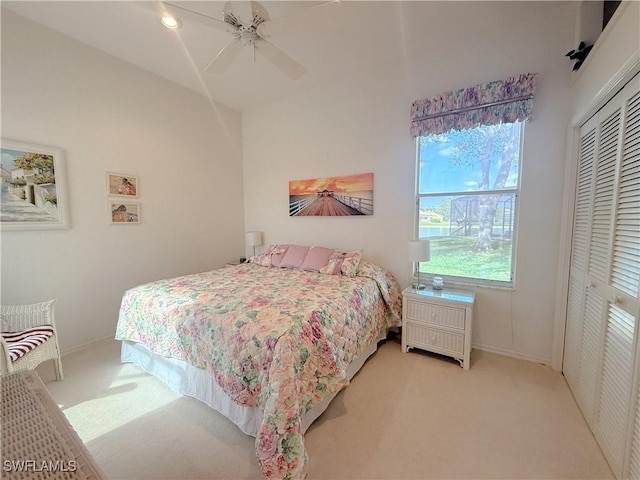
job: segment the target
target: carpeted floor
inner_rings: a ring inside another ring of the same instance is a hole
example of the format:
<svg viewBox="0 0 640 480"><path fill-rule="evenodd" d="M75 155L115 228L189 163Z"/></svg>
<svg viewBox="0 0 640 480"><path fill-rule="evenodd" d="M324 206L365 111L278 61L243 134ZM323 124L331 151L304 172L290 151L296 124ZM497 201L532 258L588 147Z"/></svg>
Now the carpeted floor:
<svg viewBox="0 0 640 480"><path fill-rule="evenodd" d="M401 353L399 338L382 344L377 352L307 432L305 440L310 459L310 479L611 479L612 475L561 374L541 365L474 350L470 371L463 371L455 361L422 352ZM136 367L119 363L119 342L106 341L63 357L65 381L55 382L52 364L43 364L37 369L50 391L99 464L111 479L249 479L261 478L254 452L254 439L242 433L233 423L195 399L180 396Z"/></svg>

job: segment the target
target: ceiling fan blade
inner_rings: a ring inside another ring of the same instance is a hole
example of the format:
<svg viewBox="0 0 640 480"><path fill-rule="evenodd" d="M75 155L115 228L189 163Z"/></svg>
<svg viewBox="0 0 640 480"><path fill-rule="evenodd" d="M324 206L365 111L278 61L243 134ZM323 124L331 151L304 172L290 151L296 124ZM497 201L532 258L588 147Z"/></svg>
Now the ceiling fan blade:
<svg viewBox="0 0 640 480"><path fill-rule="evenodd" d="M255 44L255 48L269 60L276 67L292 79L296 79L302 76L307 70L305 67L286 54L274 45L266 40L262 39Z"/></svg>
<svg viewBox="0 0 640 480"><path fill-rule="evenodd" d="M243 25L251 25L253 21L253 17L252 2L249 0L230 0L229 4L237 19L238 18Z"/></svg>
<svg viewBox="0 0 640 480"><path fill-rule="evenodd" d="M222 20L194 11L185 8L168 2L159 2L161 6L159 10L162 13L166 12L179 18L186 19L219 29L228 31L234 34L238 29L238 28ZM156 2L144 2L152 5Z"/></svg>
<svg viewBox="0 0 640 480"><path fill-rule="evenodd" d="M239 38L236 38L228 43L209 63L205 68L206 73L222 73L228 69L231 64L235 59L244 45Z"/></svg>
<svg viewBox="0 0 640 480"><path fill-rule="evenodd" d="M321 25L323 30L337 27L341 18L340 12L341 0L331 0L312 7L297 11L290 14L275 18L264 22L259 25L257 29L259 35L267 38L284 36L294 34L308 34L310 26Z"/></svg>

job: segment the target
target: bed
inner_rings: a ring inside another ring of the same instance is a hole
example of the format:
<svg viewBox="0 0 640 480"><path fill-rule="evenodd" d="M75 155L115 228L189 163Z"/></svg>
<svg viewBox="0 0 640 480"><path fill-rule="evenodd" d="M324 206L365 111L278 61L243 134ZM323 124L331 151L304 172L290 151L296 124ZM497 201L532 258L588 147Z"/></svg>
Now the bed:
<svg viewBox="0 0 640 480"><path fill-rule="evenodd" d="M361 259L360 252L340 252L320 247L276 245L244 264L140 285L124 293L115 338L122 341L122 361L135 363L179 392L200 399L232 420L243 432L256 437L256 453L264 478L305 478L309 458L304 447L304 432L375 350L390 328L401 326L401 295L399 286L392 274L379 266Z"/></svg>

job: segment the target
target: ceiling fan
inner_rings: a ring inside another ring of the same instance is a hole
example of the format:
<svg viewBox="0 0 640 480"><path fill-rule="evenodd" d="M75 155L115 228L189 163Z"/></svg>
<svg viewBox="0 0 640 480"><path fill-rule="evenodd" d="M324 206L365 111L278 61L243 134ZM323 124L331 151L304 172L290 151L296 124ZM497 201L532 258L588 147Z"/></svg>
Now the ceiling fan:
<svg viewBox="0 0 640 480"><path fill-rule="evenodd" d="M290 78L296 79L303 75L308 69L285 53L268 40L272 36L282 34L305 25L305 17L309 20L318 18L330 20L329 16L334 12L332 7L340 6L340 0L334 0L326 2L293 14L272 19L264 6L254 0L229 0L224 6L222 20L169 2L160 2L163 8L164 13L202 23L217 29L222 29L230 33L233 37L229 42L205 67L205 71L209 73L222 73L226 71L244 47L253 47L254 51L261 54L276 67Z"/></svg>

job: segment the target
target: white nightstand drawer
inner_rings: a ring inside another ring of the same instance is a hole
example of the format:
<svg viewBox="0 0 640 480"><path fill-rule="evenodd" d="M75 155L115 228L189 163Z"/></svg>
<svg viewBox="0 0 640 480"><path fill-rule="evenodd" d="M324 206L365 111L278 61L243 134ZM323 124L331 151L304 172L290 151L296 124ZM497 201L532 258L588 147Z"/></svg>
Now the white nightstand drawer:
<svg viewBox="0 0 640 480"><path fill-rule="evenodd" d="M410 286L403 291L402 350L406 353L412 348L417 348L450 356L458 360L464 369L468 370L470 366L472 322L475 293L471 291L446 287L440 290L428 289L417 290Z"/></svg>
<svg viewBox="0 0 640 480"><path fill-rule="evenodd" d="M432 351L440 351L444 353L458 354L462 356L464 353L464 334L458 334L428 327L408 321L406 325L407 329L406 333L411 340L406 344L408 348L416 347Z"/></svg>
<svg viewBox="0 0 640 480"><path fill-rule="evenodd" d="M425 323L425 322L457 329L465 330L465 310L461 309L445 307L437 305L427 304L426 303L409 300L407 302L406 316L408 320L417 323Z"/></svg>

